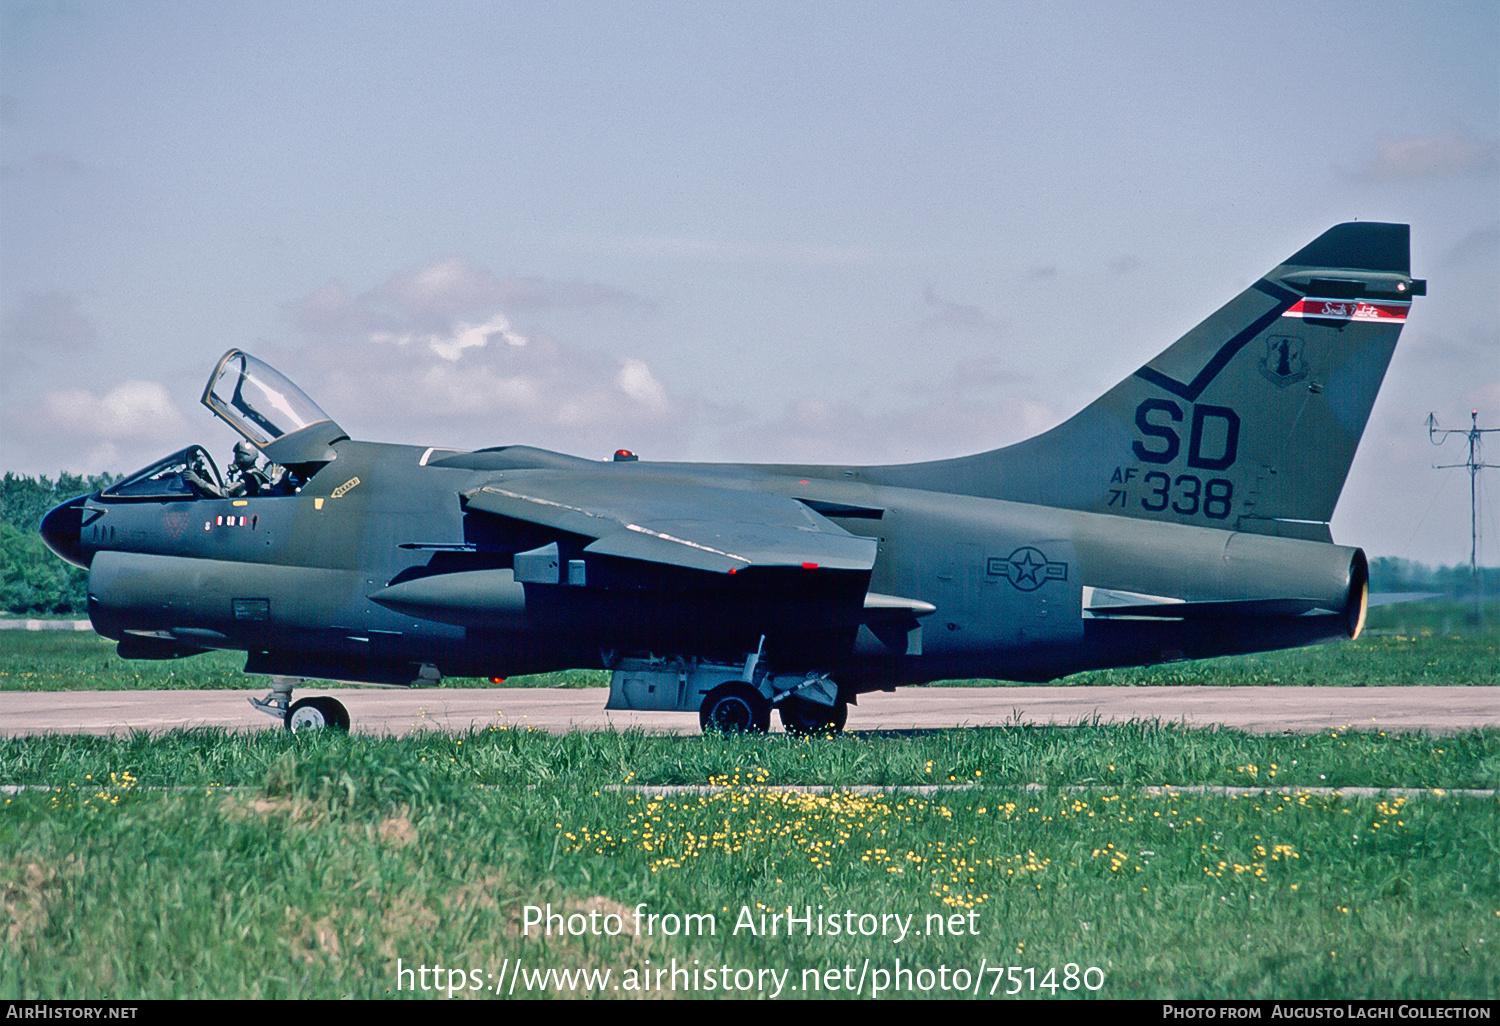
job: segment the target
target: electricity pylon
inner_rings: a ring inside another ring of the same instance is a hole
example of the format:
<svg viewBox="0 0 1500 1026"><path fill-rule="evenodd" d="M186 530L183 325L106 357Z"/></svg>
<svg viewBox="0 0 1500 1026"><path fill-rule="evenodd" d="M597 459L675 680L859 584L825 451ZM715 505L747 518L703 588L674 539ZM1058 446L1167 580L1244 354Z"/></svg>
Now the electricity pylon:
<svg viewBox="0 0 1500 1026"><path fill-rule="evenodd" d="M1449 435L1462 435L1467 438L1469 449L1468 458L1465 463L1446 465L1434 465L1434 469L1450 469L1462 467L1469 470L1471 479L1471 589L1474 595L1477 613L1479 601L1479 581L1477 561L1477 476L1479 471L1486 468L1497 469L1500 465L1483 463L1481 454L1482 434L1500 432L1500 429L1482 429L1477 426L1477 409L1471 413L1471 426L1468 430L1438 428L1435 414L1430 413L1428 419L1429 437L1434 445L1441 445Z"/></svg>

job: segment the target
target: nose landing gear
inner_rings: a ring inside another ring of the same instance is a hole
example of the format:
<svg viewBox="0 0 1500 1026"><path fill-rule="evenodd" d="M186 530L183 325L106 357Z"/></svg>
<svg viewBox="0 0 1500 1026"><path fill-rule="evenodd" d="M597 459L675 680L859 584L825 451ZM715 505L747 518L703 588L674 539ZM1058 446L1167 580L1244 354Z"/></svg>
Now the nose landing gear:
<svg viewBox="0 0 1500 1026"><path fill-rule="evenodd" d="M342 703L330 697L318 696L291 701L293 687L303 682L302 678L278 676L272 675L271 690L264 699L249 699L251 705L260 711L283 722L287 730L295 732L306 729L335 729L348 732L351 724L349 713Z"/></svg>
<svg viewBox="0 0 1500 1026"><path fill-rule="evenodd" d="M308 729L334 729L346 732L350 729L351 720L346 708L335 699L323 695L299 700L291 705L286 712L284 721L287 729L293 732Z"/></svg>

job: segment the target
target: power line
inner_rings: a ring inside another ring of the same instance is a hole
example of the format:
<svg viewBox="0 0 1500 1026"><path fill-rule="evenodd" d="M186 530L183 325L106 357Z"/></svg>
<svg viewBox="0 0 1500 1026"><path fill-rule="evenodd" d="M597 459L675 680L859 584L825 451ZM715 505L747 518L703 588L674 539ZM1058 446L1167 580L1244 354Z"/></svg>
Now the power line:
<svg viewBox="0 0 1500 1026"><path fill-rule="evenodd" d="M1500 428L1482 429L1477 426L1477 409L1471 413L1471 427L1467 429L1438 429L1435 414L1429 413L1428 422L1430 442L1435 445L1440 445L1451 435L1461 435L1467 438L1469 450L1467 462L1458 464L1434 465L1434 469L1453 469L1462 467L1469 470L1471 479L1471 583L1477 603L1479 592L1477 553L1478 523L1477 502L1478 471L1482 469L1500 469L1500 464L1489 464L1482 462L1482 434L1500 432Z"/></svg>

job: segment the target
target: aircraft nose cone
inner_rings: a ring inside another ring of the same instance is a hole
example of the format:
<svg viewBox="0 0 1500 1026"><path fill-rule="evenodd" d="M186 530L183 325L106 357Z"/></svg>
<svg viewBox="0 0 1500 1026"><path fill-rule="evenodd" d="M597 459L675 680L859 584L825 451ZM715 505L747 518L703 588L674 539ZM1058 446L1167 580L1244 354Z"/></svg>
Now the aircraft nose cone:
<svg viewBox="0 0 1500 1026"><path fill-rule="evenodd" d="M89 496L81 496L55 507L41 521L40 533L46 545L57 555L68 562L87 569L89 557L80 543L83 507Z"/></svg>

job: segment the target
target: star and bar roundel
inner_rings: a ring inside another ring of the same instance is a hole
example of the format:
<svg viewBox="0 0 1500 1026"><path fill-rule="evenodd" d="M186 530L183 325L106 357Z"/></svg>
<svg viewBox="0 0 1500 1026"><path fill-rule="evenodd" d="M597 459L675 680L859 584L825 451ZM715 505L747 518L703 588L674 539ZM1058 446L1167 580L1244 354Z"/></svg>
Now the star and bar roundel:
<svg viewBox="0 0 1500 1026"><path fill-rule="evenodd" d="M987 562L987 573L991 576L1003 577L1018 589L1025 591L1035 590L1050 580L1067 581L1068 563L1058 561L1049 561L1043 551L1031 546L1023 546L1016 549L1007 557L990 557Z"/></svg>

